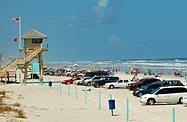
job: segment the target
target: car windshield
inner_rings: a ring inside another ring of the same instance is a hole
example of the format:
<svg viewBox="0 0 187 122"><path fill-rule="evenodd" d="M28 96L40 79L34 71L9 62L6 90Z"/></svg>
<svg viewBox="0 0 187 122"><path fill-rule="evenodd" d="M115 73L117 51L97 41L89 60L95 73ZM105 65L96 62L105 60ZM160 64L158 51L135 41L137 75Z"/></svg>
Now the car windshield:
<svg viewBox="0 0 187 122"><path fill-rule="evenodd" d="M148 85L146 85L142 87L142 89L146 89L150 86Z"/></svg>
<svg viewBox="0 0 187 122"><path fill-rule="evenodd" d="M161 88L157 88L153 90L150 92L152 94L156 92L156 91L160 89Z"/></svg>

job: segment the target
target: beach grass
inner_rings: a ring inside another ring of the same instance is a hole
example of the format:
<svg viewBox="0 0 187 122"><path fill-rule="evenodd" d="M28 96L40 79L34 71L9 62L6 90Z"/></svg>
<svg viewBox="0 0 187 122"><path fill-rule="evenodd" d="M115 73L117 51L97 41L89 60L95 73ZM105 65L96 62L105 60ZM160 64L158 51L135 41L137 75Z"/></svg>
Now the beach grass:
<svg viewBox="0 0 187 122"><path fill-rule="evenodd" d="M20 105L21 107L20 103L7 104L3 101L6 99L7 99L11 98L5 94L9 91L0 90L0 114L13 113L13 116L16 118L27 118L24 112L22 112L24 111L20 109Z"/></svg>

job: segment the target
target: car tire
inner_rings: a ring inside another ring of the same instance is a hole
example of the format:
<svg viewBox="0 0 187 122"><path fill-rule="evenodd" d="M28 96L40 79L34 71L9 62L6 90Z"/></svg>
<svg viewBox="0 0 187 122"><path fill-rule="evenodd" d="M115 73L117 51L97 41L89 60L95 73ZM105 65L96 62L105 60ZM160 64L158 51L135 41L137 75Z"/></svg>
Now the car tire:
<svg viewBox="0 0 187 122"><path fill-rule="evenodd" d="M91 82L89 82L88 81L87 86L91 86Z"/></svg>
<svg viewBox="0 0 187 122"><path fill-rule="evenodd" d="M182 103L183 98L181 97L180 96L178 103L179 104L183 104L183 101Z"/></svg>
<svg viewBox="0 0 187 122"><path fill-rule="evenodd" d="M148 99L146 104L149 105L154 105L156 103L155 99L151 98Z"/></svg>
<svg viewBox="0 0 187 122"><path fill-rule="evenodd" d="M96 88L99 88L101 86L98 84L96 84Z"/></svg>
<svg viewBox="0 0 187 122"><path fill-rule="evenodd" d="M114 85L110 85L109 88L110 89L114 89Z"/></svg>

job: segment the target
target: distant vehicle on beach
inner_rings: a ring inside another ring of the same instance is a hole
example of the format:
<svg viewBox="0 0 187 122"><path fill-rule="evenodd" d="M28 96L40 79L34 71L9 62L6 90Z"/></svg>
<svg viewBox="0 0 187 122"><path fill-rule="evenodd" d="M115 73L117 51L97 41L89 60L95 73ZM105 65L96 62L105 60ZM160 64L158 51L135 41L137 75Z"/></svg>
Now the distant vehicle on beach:
<svg viewBox="0 0 187 122"><path fill-rule="evenodd" d="M149 93L155 89L160 87L169 86L184 86L181 82L180 80L162 80L164 81L160 81L154 82L150 84L144 86L144 87L137 89L134 90L133 93L134 96L140 97L145 94Z"/></svg>
<svg viewBox="0 0 187 122"><path fill-rule="evenodd" d="M105 83L115 82L119 80L119 77L104 77L99 80L93 81L92 85L97 88L99 88L101 86L105 85Z"/></svg>
<svg viewBox="0 0 187 122"><path fill-rule="evenodd" d="M61 81L63 82L61 83L67 85L69 81L69 84L73 84L75 80L80 80L80 78L72 78L70 79Z"/></svg>
<svg viewBox="0 0 187 122"><path fill-rule="evenodd" d="M159 82L155 82L144 86L144 87L137 89L134 90L132 94L135 96L140 97L145 94L150 93L151 93L151 91L155 90L155 89L163 86L161 82L162 81L157 81Z"/></svg>
<svg viewBox="0 0 187 122"><path fill-rule="evenodd" d="M83 77L85 78L81 78L79 79L74 81L73 84L79 85L83 85L83 82L88 79L92 79L89 77Z"/></svg>
<svg viewBox="0 0 187 122"><path fill-rule="evenodd" d="M93 76L95 77L89 78L85 77L88 79L84 80L83 81L83 85L90 86L91 86L92 82L93 82L102 78L104 76Z"/></svg>
<svg viewBox="0 0 187 122"><path fill-rule="evenodd" d="M146 95L141 96L140 101L140 103L150 105L154 105L156 103L169 103L182 104L183 100L182 102L183 96L187 96L187 88L183 86L169 86L167 87L160 87L154 90L149 94L144 94Z"/></svg>
<svg viewBox="0 0 187 122"><path fill-rule="evenodd" d="M104 87L109 89L118 88L127 88L127 83L132 82L128 80L123 80L119 79L121 80L115 81L117 82L105 83Z"/></svg>
<svg viewBox="0 0 187 122"><path fill-rule="evenodd" d="M144 78L140 79L136 82L135 82L128 84L128 89L133 90L137 89L135 88L140 88L148 84L150 84L157 81L161 81L159 79L153 78Z"/></svg>
<svg viewBox="0 0 187 122"><path fill-rule="evenodd" d="M113 76L113 72L112 71L104 70L97 70L99 71L86 72L84 76L85 77L91 77L91 78L95 76Z"/></svg>

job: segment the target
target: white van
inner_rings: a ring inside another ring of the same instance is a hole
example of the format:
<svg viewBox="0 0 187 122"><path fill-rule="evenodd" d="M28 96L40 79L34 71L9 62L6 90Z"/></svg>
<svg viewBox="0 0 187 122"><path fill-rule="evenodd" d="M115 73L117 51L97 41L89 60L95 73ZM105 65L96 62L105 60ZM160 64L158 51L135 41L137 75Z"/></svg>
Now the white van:
<svg viewBox="0 0 187 122"><path fill-rule="evenodd" d="M146 94L142 96L141 95L140 102L140 103L150 105L152 105L156 103L177 103L181 104L182 102L183 96L187 95L187 88L183 86L171 86L167 87L161 87L156 89L151 92L151 94Z"/></svg>

